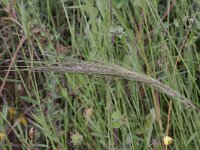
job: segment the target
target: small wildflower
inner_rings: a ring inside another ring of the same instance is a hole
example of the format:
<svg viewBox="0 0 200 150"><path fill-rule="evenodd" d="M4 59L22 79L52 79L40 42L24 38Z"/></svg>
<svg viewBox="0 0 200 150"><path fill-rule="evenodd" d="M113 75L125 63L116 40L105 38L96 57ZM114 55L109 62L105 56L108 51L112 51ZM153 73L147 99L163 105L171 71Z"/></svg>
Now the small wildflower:
<svg viewBox="0 0 200 150"><path fill-rule="evenodd" d="M27 126L28 125L27 121L23 115L20 115L17 119L18 122L25 126Z"/></svg>
<svg viewBox="0 0 200 150"><path fill-rule="evenodd" d="M172 137L166 136L164 138L164 143L166 146L169 145L173 142L173 139L171 138Z"/></svg>
<svg viewBox="0 0 200 150"><path fill-rule="evenodd" d="M0 132L0 141L4 140L4 139L6 136L4 133Z"/></svg>
<svg viewBox="0 0 200 150"><path fill-rule="evenodd" d="M8 110L8 112L10 119L13 119L13 117L16 113L16 111L13 107L9 107Z"/></svg>

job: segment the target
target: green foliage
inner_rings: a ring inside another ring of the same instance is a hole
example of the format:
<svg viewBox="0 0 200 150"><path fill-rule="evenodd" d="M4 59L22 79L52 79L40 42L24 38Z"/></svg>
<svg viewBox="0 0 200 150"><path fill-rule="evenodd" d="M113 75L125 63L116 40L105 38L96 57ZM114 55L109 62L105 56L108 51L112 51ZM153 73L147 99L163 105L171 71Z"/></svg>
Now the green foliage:
<svg viewBox="0 0 200 150"><path fill-rule="evenodd" d="M4 6L8 6L9 4L9 0L2 0L0 3L0 4Z"/></svg>
<svg viewBox="0 0 200 150"><path fill-rule="evenodd" d="M113 112L112 117L112 127L115 128L120 128L123 123L122 122L123 117L124 118L122 114L121 113L117 111L118 112Z"/></svg>
<svg viewBox="0 0 200 150"><path fill-rule="evenodd" d="M0 13L4 17L0 17L0 83L6 81L0 96L0 132L7 136L0 144L0 149L105 149L163 149L163 135L169 135L174 141L167 149L200 149L200 128L199 111L193 107L187 108L184 104L200 108L199 98L200 94L200 49L199 42L200 20L200 6L198 0L178 0L174 1L142 0L94 0L49 0L45 1L39 0L9 0L2 0L0 4ZM22 114L29 126L25 127L17 122L14 114L11 120L7 110L12 107L16 108L16 114ZM15 60L8 77L4 76L12 59ZM33 138L30 138L29 132L32 127L35 127ZM18 53L14 59L16 51L19 47ZM26 38L24 42L20 44L23 40L22 36ZM66 73L67 70L74 73ZM45 68L45 72L40 70Z"/></svg>

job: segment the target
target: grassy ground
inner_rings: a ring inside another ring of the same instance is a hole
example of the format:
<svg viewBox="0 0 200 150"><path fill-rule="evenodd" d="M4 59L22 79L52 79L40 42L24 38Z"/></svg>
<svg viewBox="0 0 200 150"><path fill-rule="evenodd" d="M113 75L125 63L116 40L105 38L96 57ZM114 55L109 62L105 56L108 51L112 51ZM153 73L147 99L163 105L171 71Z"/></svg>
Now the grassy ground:
<svg viewBox="0 0 200 150"><path fill-rule="evenodd" d="M0 5L0 108L0 149L80 149L137 149L200 149L200 115L199 111L200 105L200 20L200 0L95 0L17 0L1 0ZM171 145L166 146L163 140L166 135L175 139Z"/></svg>

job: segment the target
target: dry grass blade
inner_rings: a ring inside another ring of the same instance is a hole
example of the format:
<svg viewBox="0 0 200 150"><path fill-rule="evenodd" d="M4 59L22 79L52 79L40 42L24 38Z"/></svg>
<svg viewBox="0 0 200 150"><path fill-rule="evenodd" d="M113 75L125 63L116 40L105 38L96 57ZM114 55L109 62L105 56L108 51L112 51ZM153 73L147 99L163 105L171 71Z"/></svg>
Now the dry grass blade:
<svg viewBox="0 0 200 150"><path fill-rule="evenodd" d="M106 63L99 62L95 63L83 61L79 61L76 60L72 61L67 61L63 63L49 64L51 65L44 64L43 66L39 67L35 67L30 70L39 71L47 71L71 73L89 74L93 74L106 75L119 77L131 80L133 80L140 83L144 83L154 87L161 92L162 92L181 101L182 103L188 107L191 107L197 109L195 105L188 99L170 87L153 78L148 76L141 73L139 73L133 70L129 70L123 67L117 65Z"/></svg>

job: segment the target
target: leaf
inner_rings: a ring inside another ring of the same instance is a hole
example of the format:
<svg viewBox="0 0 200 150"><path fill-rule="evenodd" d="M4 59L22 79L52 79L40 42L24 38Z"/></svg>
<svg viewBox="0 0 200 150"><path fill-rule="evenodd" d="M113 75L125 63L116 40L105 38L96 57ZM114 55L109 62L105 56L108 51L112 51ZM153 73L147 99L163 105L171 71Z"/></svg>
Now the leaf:
<svg viewBox="0 0 200 150"><path fill-rule="evenodd" d="M119 128L123 125L119 122L112 122L112 127L115 128Z"/></svg>
<svg viewBox="0 0 200 150"><path fill-rule="evenodd" d="M5 118L7 118L8 106L6 102L5 103L3 106L2 112L2 116Z"/></svg>
<svg viewBox="0 0 200 150"><path fill-rule="evenodd" d="M120 128L122 126L124 117L123 116L119 111L117 111L113 113L112 116L112 127L115 128Z"/></svg>
<svg viewBox="0 0 200 150"><path fill-rule="evenodd" d="M9 0L2 0L2 4L5 6L8 6L9 2ZM1 4L1 3L0 2L0 4Z"/></svg>
<svg viewBox="0 0 200 150"><path fill-rule="evenodd" d="M81 144L83 140L83 136L81 134L77 133L75 135L74 133L71 137L73 145L80 145Z"/></svg>
<svg viewBox="0 0 200 150"><path fill-rule="evenodd" d="M150 143L151 138L153 130L153 123L154 123L156 119L156 115L155 110L153 107L150 111L150 113L146 116L145 131L145 135L146 145L148 146Z"/></svg>
<svg viewBox="0 0 200 150"><path fill-rule="evenodd" d="M112 115L112 119L114 120L118 120L123 119L123 115L118 111L114 112Z"/></svg>
<svg viewBox="0 0 200 150"><path fill-rule="evenodd" d="M68 98L67 89L65 88L61 88L61 95L65 98L67 99Z"/></svg>

